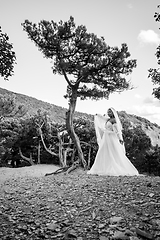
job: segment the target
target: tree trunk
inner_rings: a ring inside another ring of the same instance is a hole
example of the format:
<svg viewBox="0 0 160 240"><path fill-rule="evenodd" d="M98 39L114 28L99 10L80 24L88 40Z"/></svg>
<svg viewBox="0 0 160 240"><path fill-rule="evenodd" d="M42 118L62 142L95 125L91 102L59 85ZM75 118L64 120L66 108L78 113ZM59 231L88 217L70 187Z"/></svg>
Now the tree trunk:
<svg viewBox="0 0 160 240"><path fill-rule="evenodd" d="M67 149L63 148L63 152L62 150L63 154L63 159L64 167L67 166L67 155L70 151L74 152L72 151L74 150L69 147L65 148Z"/></svg>
<svg viewBox="0 0 160 240"><path fill-rule="evenodd" d="M84 168L86 168L86 162L84 158L80 143L79 139L74 130L73 123L73 118L75 110L77 98L77 88L72 88L72 95L70 99L69 108L69 109L66 113L66 125L68 133L75 145L77 150L79 159L81 163L82 163Z"/></svg>
<svg viewBox="0 0 160 240"><path fill-rule="evenodd" d="M71 158L72 165L74 162L76 150L76 148L74 146L73 152Z"/></svg>
<svg viewBox="0 0 160 240"><path fill-rule="evenodd" d="M43 145L46 151L53 156L55 156L59 157L59 154L55 153L47 148L47 147L44 141L42 131L39 127L39 132L41 139Z"/></svg>
<svg viewBox="0 0 160 240"><path fill-rule="evenodd" d="M38 147L38 164L40 164L40 149L41 145L40 147L40 142L39 140Z"/></svg>
<svg viewBox="0 0 160 240"><path fill-rule="evenodd" d="M64 164L63 155L63 151L62 140L59 132L57 132L57 136L59 141L59 163L61 167L65 167Z"/></svg>
<svg viewBox="0 0 160 240"><path fill-rule="evenodd" d="M30 158L24 156L22 153L21 149L19 147L19 153L22 159L28 162L32 165L34 164L32 157L32 154L30 152Z"/></svg>
<svg viewBox="0 0 160 240"><path fill-rule="evenodd" d="M91 151L91 146L89 147L88 158L88 164L87 169L90 169L90 163Z"/></svg>

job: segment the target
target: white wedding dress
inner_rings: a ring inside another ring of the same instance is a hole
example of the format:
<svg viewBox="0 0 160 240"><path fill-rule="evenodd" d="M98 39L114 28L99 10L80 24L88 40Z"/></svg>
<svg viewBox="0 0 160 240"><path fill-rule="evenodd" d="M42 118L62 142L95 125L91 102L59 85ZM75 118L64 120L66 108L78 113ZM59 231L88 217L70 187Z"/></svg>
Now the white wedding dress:
<svg viewBox="0 0 160 240"><path fill-rule="evenodd" d="M131 176L138 175L138 171L137 170L126 156L125 154L125 150L124 145L122 145L119 141L120 137L117 130L117 125L116 123L112 124L109 120L105 125L106 120L106 118L104 123L104 117L95 116L95 127L97 139L99 146L99 148L93 165L89 171L86 173L91 174L103 175L114 176L122 176L120 175L127 176Z"/></svg>

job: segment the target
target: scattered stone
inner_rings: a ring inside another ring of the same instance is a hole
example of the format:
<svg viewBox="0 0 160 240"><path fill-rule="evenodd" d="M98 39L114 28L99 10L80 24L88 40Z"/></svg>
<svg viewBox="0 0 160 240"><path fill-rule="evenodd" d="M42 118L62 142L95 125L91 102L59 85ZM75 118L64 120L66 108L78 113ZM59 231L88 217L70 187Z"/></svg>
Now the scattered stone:
<svg viewBox="0 0 160 240"><path fill-rule="evenodd" d="M154 193L150 193L149 196L150 197L152 198L154 195Z"/></svg>
<svg viewBox="0 0 160 240"><path fill-rule="evenodd" d="M131 230L127 229L125 231L125 235L129 236L133 236L134 234Z"/></svg>
<svg viewBox="0 0 160 240"><path fill-rule="evenodd" d="M54 231L58 229L58 231L60 226L55 222L53 222L47 225L47 229Z"/></svg>
<svg viewBox="0 0 160 240"><path fill-rule="evenodd" d="M111 224L118 223L122 220L122 217L115 217L117 216L110 218L110 222Z"/></svg>
<svg viewBox="0 0 160 240"><path fill-rule="evenodd" d="M155 222L160 228L160 219L156 219Z"/></svg>
<svg viewBox="0 0 160 240"><path fill-rule="evenodd" d="M69 230L65 233L64 240L67 240L71 238L73 239L77 239L77 235L75 231L76 230L70 229L72 230Z"/></svg>
<svg viewBox="0 0 160 240"><path fill-rule="evenodd" d="M135 227L131 227L130 230L131 231L134 233L136 233L136 228Z"/></svg>
<svg viewBox="0 0 160 240"><path fill-rule="evenodd" d="M100 235L99 240L108 240L110 239L105 236L101 236Z"/></svg>
<svg viewBox="0 0 160 240"><path fill-rule="evenodd" d="M0 239L4 240L11 239L17 240L40 239L87 240L85 239L107 240L111 239L120 240L138 240L142 239L147 240L152 240L154 235L155 240L160 240L160 215L159 211L160 201L158 194L160 185L160 177L154 177L142 176L134 177L127 177L89 176L83 171L79 172L78 171L69 175L60 174L49 178L23 176L19 174L18 179L13 176L11 180L6 181L4 185L0 184Z"/></svg>
<svg viewBox="0 0 160 240"><path fill-rule="evenodd" d="M135 236L131 236L130 239L131 240L139 240L139 238Z"/></svg>
<svg viewBox="0 0 160 240"><path fill-rule="evenodd" d="M136 231L137 235L138 235L147 239L154 239L152 235L151 234L141 230L137 228Z"/></svg>
<svg viewBox="0 0 160 240"><path fill-rule="evenodd" d="M107 225L105 224L99 224L98 228L101 229L102 229Z"/></svg>
<svg viewBox="0 0 160 240"><path fill-rule="evenodd" d="M117 224L110 224L109 227L110 228L112 229L117 228Z"/></svg>
<svg viewBox="0 0 160 240"><path fill-rule="evenodd" d="M113 239L122 240L130 240L129 236L125 235L125 233L124 232L116 231L114 234Z"/></svg>

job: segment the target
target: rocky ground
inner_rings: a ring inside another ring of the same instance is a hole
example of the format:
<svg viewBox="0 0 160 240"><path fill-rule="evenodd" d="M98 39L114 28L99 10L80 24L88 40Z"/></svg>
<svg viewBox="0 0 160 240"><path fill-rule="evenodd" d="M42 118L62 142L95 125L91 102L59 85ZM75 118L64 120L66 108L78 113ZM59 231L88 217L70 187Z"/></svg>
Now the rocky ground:
<svg viewBox="0 0 160 240"><path fill-rule="evenodd" d="M109 177L88 175L81 169L76 170L67 175L64 172L56 175L45 176L45 173L54 171L58 167L43 165L15 169L7 168L0 168L0 239L16 240L20 239L24 240L39 239L75 239L79 240L94 239L98 240L121 239L135 240L142 239L153 239L160 240L160 177L152 177L143 175L136 177Z"/></svg>

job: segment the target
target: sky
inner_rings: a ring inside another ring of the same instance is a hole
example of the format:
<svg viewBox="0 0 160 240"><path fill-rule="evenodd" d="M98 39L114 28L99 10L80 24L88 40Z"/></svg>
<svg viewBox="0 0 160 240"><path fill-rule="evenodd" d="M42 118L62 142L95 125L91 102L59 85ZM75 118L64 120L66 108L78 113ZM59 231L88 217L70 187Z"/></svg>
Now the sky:
<svg viewBox="0 0 160 240"><path fill-rule="evenodd" d="M102 114L106 113L109 107L113 107L118 111L122 111L142 117L160 125L160 101L153 97L152 92L154 87L151 81L148 77L148 70L151 68L158 68L157 60L155 55L156 49L160 43L160 23L155 22L154 17L154 13L158 10L159 0L66 0L0 0L0 24L3 32L7 34L16 54L17 60L14 70L14 75L7 81L0 77L0 87L18 93L24 94L38 99L47 102L63 107L68 108L68 102L64 97L67 85L63 76L53 75L51 61L44 58L32 41L28 39L27 34L23 29L21 25L26 19L36 24L42 20L52 20L56 22L69 20L70 16L74 17L76 25L85 25L88 31L95 34L99 37L103 36L107 44L112 47L116 46L120 47L123 42L127 44L131 55L131 59L137 59L137 66L130 76L130 80L135 89L129 90L119 93L110 94L109 100L103 100L95 101L91 100L81 101L77 101L76 111L94 114L98 113Z"/></svg>

